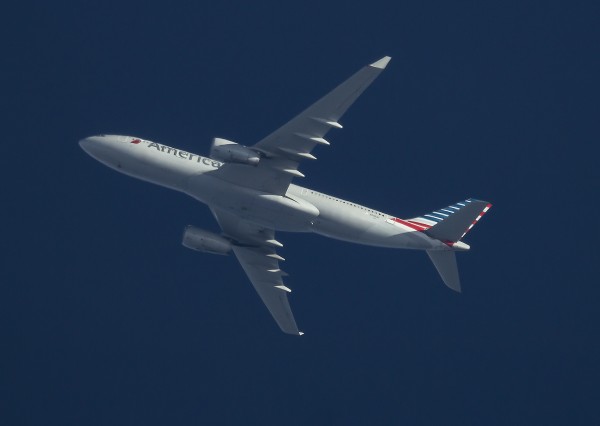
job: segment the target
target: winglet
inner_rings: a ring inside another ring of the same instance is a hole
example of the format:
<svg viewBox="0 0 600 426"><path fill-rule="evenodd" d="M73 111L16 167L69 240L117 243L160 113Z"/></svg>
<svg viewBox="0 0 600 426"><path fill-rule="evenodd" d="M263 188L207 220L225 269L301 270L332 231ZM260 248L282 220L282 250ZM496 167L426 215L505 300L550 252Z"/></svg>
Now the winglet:
<svg viewBox="0 0 600 426"><path fill-rule="evenodd" d="M391 59L391 57L389 56L385 56L379 60L369 65L372 67L384 70Z"/></svg>

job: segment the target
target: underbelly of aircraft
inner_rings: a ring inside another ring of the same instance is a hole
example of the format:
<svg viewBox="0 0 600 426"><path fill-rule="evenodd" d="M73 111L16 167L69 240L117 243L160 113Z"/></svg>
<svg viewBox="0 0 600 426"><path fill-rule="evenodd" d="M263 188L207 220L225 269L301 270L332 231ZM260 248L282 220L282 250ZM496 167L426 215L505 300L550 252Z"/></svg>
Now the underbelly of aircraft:
<svg viewBox="0 0 600 426"><path fill-rule="evenodd" d="M190 195L212 207L218 208L232 213L240 218L277 231L298 232L309 232L314 221L319 215L319 211L314 205L299 197L291 195L282 196L269 194L235 185L215 179L198 179L189 186L186 192Z"/></svg>
<svg viewBox="0 0 600 426"><path fill-rule="evenodd" d="M277 196L258 196L237 200L237 202L227 202L216 206L238 216L242 219L273 230L291 232L308 232L314 219L318 216L318 210L311 205L299 204L292 200Z"/></svg>

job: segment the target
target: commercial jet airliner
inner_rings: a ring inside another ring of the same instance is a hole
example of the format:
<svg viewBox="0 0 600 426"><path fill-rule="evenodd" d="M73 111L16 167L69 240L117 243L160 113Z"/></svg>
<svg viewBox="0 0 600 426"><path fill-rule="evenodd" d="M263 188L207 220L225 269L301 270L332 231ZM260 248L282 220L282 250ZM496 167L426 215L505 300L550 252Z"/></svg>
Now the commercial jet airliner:
<svg viewBox="0 0 600 426"><path fill-rule="evenodd" d="M185 227L182 243L185 247L202 252L217 254L234 253L258 294L283 332L301 336L286 296L291 291L284 282L285 273L278 265L285 259L276 252L284 245L276 239L275 232L312 232L331 238L370 246L424 250L429 256L445 284L452 289L461 292L455 252L469 250L469 246L461 240L492 205L487 202L470 198L414 218L404 219L303 187L292 184L292 179L305 177L298 169L301 161L312 161L317 158L311 153L316 146L330 146L325 137L329 130L342 128L339 120L349 107L383 70L391 58L386 56L360 70L328 94L268 136L251 146L244 146L226 139L214 138L208 157L137 137L113 135L102 135L85 138L78 142L84 151L105 165L130 176L188 194L209 207L223 232L218 234L192 226Z"/></svg>

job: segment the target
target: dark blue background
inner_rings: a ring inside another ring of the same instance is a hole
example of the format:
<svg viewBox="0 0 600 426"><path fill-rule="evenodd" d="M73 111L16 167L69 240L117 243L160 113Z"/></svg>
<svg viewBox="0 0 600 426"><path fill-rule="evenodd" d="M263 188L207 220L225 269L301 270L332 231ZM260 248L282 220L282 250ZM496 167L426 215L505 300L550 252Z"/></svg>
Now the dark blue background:
<svg viewBox="0 0 600 426"><path fill-rule="evenodd" d="M96 4L58 1L5 6L2 21L2 274L0 288L0 424L12 425L317 424L599 424L598 210L598 7L582 2L364 2L222 2L197 6L174 2L103 2ZM386 70L343 118L344 130L330 133L331 147L317 149L318 162L304 165L305 185L403 217L411 217L471 196L491 201L495 205L466 239L473 251L459 256L464 293L460 296L446 289L424 253L359 247L309 235L282 234L293 309L305 336L297 338L281 334L233 257L202 255L182 248L179 240L184 224L218 229L207 208L184 196L115 173L88 157L77 145L78 139L101 132L134 135L205 154L214 135L252 145L364 65L386 55L394 57Z"/></svg>

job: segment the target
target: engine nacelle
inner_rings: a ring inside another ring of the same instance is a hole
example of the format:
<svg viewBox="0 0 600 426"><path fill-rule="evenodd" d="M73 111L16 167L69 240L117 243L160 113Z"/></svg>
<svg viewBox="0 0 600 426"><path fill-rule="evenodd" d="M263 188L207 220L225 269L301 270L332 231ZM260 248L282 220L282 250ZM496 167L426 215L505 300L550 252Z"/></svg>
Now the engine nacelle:
<svg viewBox="0 0 600 426"><path fill-rule="evenodd" d="M194 250L213 254L226 255L232 250L231 243L226 239L216 234L189 225L185 228L181 245Z"/></svg>
<svg viewBox="0 0 600 426"><path fill-rule="evenodd" d="M259 154L255 151L231 141L219 138L214 138L211 148L210 157L213 159L227 163L235 163L246 164L256 166L260 160Z"/></svg>

